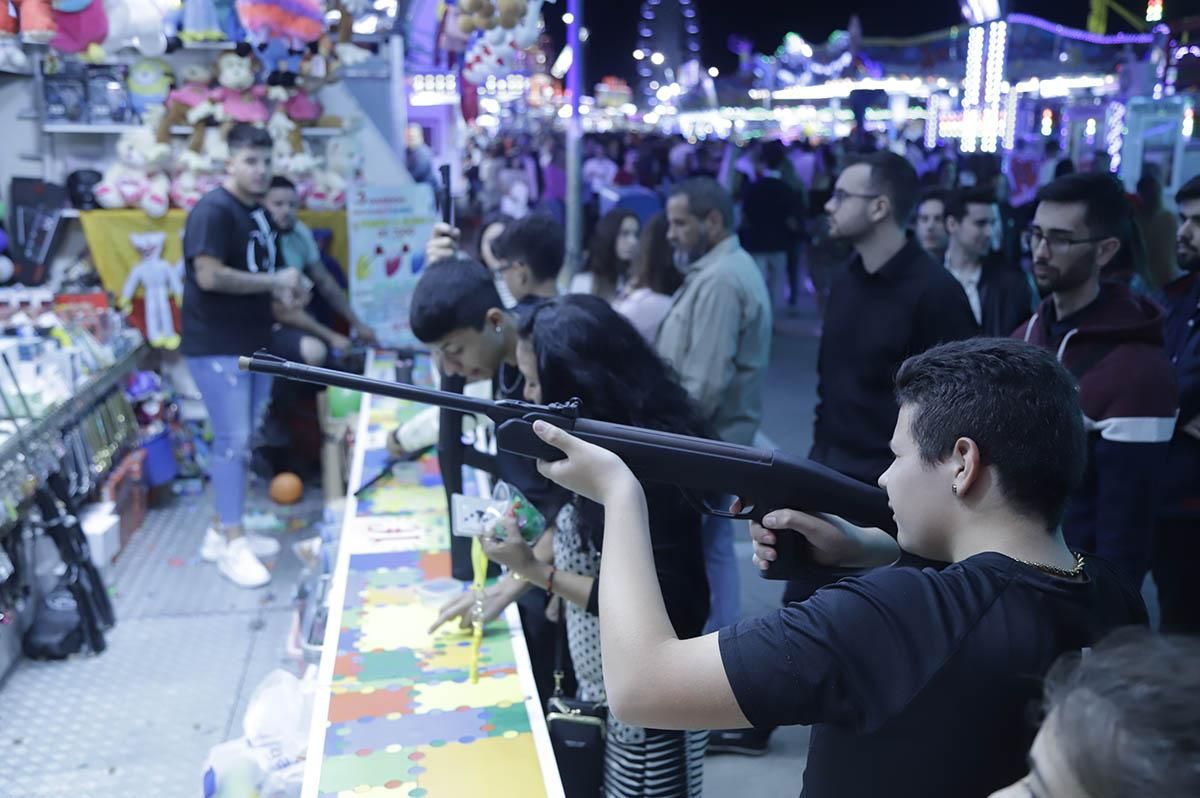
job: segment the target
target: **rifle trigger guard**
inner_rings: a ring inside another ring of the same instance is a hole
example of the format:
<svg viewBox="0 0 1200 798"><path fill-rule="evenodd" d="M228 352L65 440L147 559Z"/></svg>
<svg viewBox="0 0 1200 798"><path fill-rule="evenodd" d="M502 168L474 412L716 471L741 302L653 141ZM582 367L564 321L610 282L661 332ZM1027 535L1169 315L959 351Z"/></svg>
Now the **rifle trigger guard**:
<svg viewBox="0 0 1200 798"><path fill-rule="evenodd" d="M681 487L680 492L690 507L703 515L739 521L746 520L760 521L763 513L758 512L754 504L746 505L740 513L734 513L727 510L714 507L696 492Z"/></svg>

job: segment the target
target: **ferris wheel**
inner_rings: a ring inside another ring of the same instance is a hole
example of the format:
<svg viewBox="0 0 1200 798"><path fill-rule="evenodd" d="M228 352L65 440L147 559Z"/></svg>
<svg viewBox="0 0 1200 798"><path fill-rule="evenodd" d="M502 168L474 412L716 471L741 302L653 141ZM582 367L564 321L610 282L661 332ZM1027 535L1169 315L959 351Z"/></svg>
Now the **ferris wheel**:
<svg viewBox="0 0 1200 798"><path fill-rule="evenodd" d="M700 27L695 0L643 0L638 20L638 46L633 54L638 66L639 87L641 95L661 98L664 91L669 94L671 86L678 84L682 68L691 62L698 62L700 55Z"/></svg>

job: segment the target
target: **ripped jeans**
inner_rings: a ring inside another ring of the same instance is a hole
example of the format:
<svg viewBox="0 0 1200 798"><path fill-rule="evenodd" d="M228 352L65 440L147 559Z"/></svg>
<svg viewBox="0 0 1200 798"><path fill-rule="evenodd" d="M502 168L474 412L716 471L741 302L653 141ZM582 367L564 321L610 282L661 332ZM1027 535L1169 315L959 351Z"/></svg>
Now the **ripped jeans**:
<svg viewBox="0 0 1200 798"><path fill-rule="evenodd" d="M210 474L215 511L223 527L241 525L246 494L252 435L261 421L269 403L272 378L268 375L239 371L237 356L187 357L187 365L200 392L208 414L213 435Z"/></svg>

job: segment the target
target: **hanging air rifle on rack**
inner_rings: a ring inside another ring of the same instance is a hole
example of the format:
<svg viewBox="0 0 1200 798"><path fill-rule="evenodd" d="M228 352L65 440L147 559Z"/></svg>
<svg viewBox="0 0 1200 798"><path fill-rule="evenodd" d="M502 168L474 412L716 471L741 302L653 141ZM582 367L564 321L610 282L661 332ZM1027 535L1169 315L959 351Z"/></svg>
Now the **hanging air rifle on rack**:
<svg viewBox="0 0 1200 798"><path fill-rule="evenodd" d="M641 481L676 485L698 508L709 515L759 521L770 511L785 508L836 515L860 526L881 528L894 534L894 520L883 491L852 479L813 462L762 449L596 421L580 417L578 402L544 406L515 401L493 401L378 380L299 364L260 352L238 361L242 370L395 398L486 416L495 423L497 447L516 455L553 461L563 458L562 452L541 441L532 430L533 422L541 419L620 456ZM807 542L798 533L777 535L777 557L764 574L769 579L788 579L811 567ZM741 497L745 510L737 515L701 503L703 494L732 494Z"/></svg>

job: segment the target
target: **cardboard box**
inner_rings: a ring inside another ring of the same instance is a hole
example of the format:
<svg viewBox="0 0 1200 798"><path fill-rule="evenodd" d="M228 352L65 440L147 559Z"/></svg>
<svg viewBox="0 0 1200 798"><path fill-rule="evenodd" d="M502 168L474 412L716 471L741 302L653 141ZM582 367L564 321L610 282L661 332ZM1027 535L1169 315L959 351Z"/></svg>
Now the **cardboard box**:
<svg viewBox="0 0 1200 798"><path fill-rule="evenodd" d="M91 559L103 576L107 577L113 562L121 548L120 519L114 502L104 502L86 506L81 511L79 520L88 542Z"/></svg>

